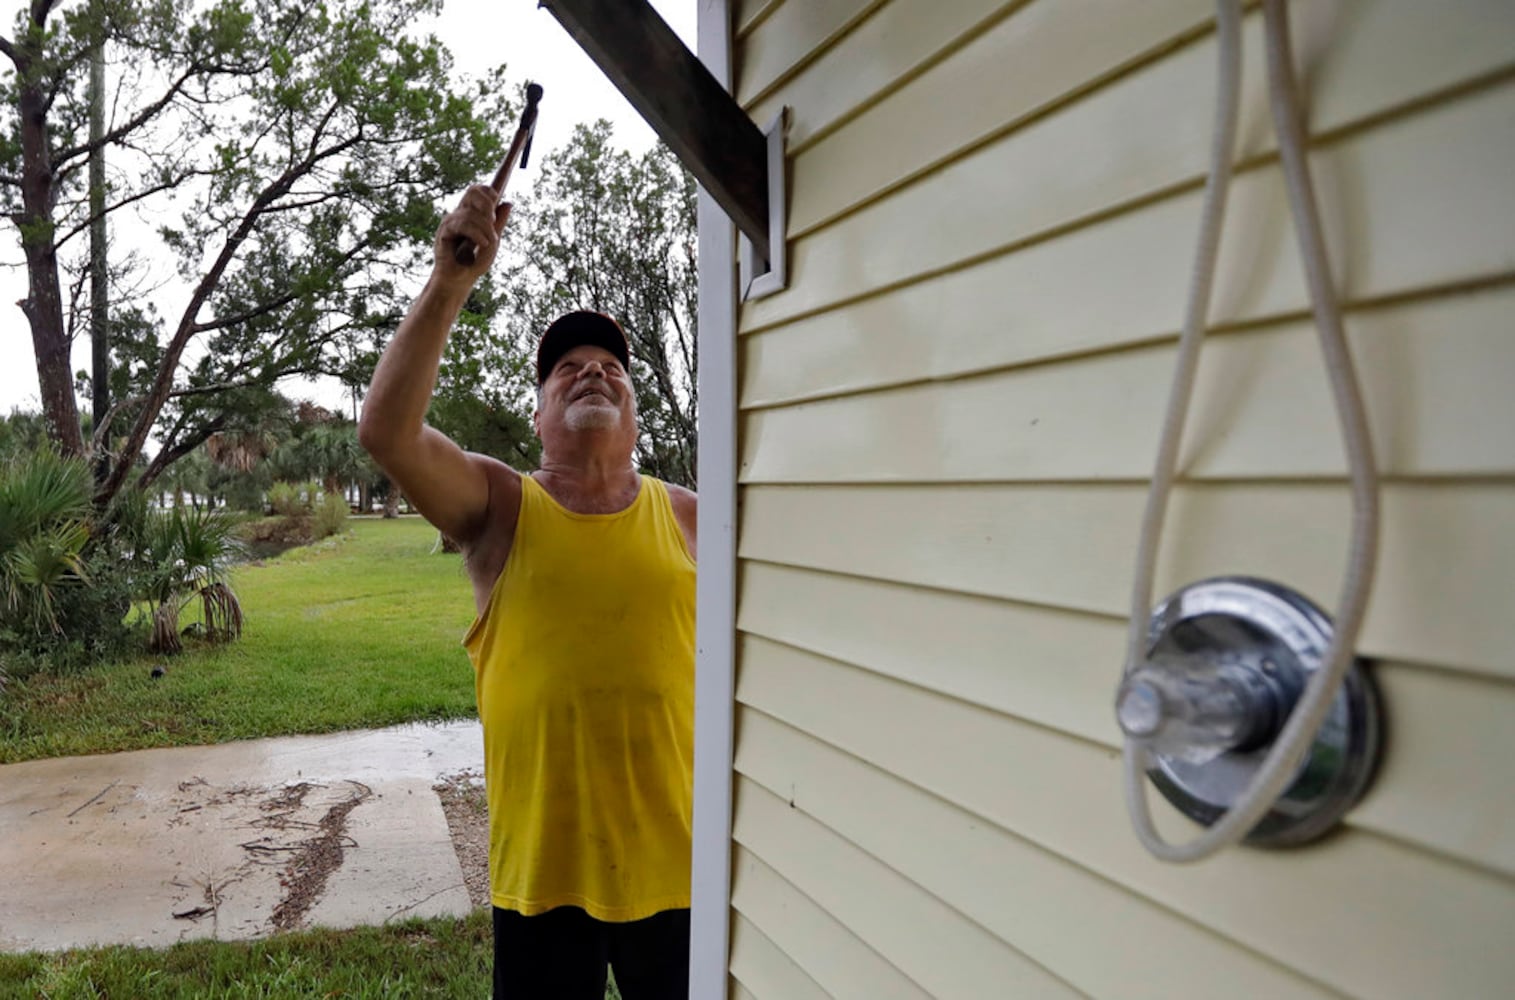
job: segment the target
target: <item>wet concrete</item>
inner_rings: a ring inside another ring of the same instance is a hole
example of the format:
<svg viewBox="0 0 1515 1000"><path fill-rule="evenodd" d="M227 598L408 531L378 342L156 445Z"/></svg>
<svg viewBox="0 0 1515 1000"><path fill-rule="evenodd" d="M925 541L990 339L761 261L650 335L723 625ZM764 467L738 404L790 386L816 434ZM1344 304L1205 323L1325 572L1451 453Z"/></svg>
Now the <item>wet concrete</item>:
<svg viewBox="0 0 1515 1000"><path fill-rule="evenodd" d="M434 785L441 776L482 768L482 737L477 721L463 722L47 760L0 766L0 951L49 950L100 944L163 946L191 938L243 939L264 936L282 927L373 925L408 916L463 915L471 906Z"/></svg>

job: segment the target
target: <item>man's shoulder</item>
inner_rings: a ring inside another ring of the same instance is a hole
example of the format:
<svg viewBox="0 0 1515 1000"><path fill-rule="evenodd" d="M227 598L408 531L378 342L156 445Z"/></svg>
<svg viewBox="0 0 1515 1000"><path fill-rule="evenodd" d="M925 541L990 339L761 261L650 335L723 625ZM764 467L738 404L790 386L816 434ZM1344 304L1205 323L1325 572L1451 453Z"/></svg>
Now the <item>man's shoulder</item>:
<svg viewBox="0 0 1515 1000"><path fill-rule="evenodd" d="M480 526L480 535L495 534L503 528L507 534L513 533L514 521L521 502L522 480L528 476L499 459L479 453L469 452L468 457L485 475L489 484L488 508Z"/></svg>
<svg viewBox="0 0 1515 1000"><path fill-rule="evenodd" d="M513 544L522 500L522 481L527 476L492 456L469 452L468 457L484 472L489 484L487 508L473 536L459 542L464 551L471 576L478 572L491 583L501 570Z"/></svg>
<svg viewBox="0 0 1515 1000"><path fill-rule="evenodd" d="M691 559L695 558L697 543L698 517L697 512L697 496L695 492L679 485L665 482L664 486L669 499L671 511L683 534L685 543Z"/></svg>
<svg viewBox="0 0 1515 1000"><path fill-rule="evenodd" d="M501 460L492 456L476 452L466 452L468 458L492 478L510 482L518 485L521 479L530 474L518 470Z"/></svg>
<svg viewBox="0 0 1515 1000"><path fill-rule="evenodd" d="M693 510L697 505L697 496L696 492L674 483L662 481L671 502L676 509L686 508Z"/></svg>

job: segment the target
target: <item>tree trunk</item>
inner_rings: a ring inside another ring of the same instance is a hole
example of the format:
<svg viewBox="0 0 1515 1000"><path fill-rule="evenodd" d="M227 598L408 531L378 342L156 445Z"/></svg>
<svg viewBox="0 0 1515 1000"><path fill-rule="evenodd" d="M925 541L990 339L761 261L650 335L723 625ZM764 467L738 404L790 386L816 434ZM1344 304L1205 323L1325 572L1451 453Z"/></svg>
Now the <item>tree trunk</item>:
<svg viewBox="0 0 1515 1000"><path fill-rule="evenodd" d="M392 488L385 498L383 518L388 519L397 518L399 514L400 493L397 489Z"/></svg>
<svg viewBox="0 0 1515 1000"><path fill-rule="evenodd" d="M20 304L32 331L43 413L50 438L64 455L83 456L84 448L73 384L70 345L64 326L52 217L56 192L46 129L46 96L36 83L24 84L18 103L22 144L22 212L19 221L28 274L28 298ZM18 77L24 80L30 75L31 61L25 58L18 66Z"/></svg>
<svg viewBox="0 0 1515 1000"><path fill-rule="evenodd" d="M178 605L175 597L154 607L151 616L151 633L149 641L150 652L166 654L179 654L183 649L178 628Z"/></svg>

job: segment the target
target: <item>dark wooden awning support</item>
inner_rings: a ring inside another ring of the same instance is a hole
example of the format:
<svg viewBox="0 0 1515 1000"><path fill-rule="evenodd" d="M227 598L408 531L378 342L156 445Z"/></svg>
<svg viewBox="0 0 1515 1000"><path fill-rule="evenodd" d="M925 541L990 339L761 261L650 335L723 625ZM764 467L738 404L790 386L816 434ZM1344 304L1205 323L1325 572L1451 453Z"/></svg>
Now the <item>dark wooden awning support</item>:
<svg viewBox="0 0 1515 1000"><path fill-rule="evenodd" d="M750 241L760 259L770 260L769 141L710 72L683 43L646 0L541 0L539 5L549 10L656 132Z"/></svg>

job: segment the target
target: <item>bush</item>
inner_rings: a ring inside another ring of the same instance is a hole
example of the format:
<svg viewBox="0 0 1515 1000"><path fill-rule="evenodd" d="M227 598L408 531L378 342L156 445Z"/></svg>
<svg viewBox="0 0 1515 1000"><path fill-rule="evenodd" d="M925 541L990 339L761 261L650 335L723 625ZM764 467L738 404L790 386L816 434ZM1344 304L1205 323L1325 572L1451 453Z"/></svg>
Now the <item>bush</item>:
<svg viewBox="0 0 1515 1000"><path fill-rule="evenodd" d="M227 477L222 484L218 484L228 507L241 512L261 515L265 509L264 488L253 475L240 474Z"/></svg>
<svg viewBox="0 0 1515 1000"><path fill-rule="evenodd" d="M206 638L228 641L241 633L242 617L240 605L224 578L227 567L243 550L237 535L238 517L219 510L177 507L148 518L143 537L144 547L151 558L142 593L152 604L152 630L149 648L158 653L178 653L181 649L177 616L184 605L198 596L202 602Z"/></svg>
<svg viewBox="0 0 1515 1000"><path fill-rule="evenodd" d="M296 516L309 511L303 501L300 488L292 483L281 481L273 484L268 491L269 504L275 514L286 517Z"/></svg>
<svg viewBox="0 0 1515 1000"><path fill-rule="evenodd" d="M344 530L349 514L348 504L341 495L334 493L326 493L317 505L313 514L313 532L315 539L324 538Z"/></svg>
<svg viewBox="0 0 1515 1000"><path fill-rule="evenodd" d="M241 607L225 579L226 568L242 549L234 533L238 519L224 511L186 507L156 512L140 489L125 489L104 514L92 508L93 479L84 463L42 449L0 462L0 687L6 674L16 678L45 669L56 672L120 657L139 633L128 620L134 599L145 599L151 604L151 649L162 653L179 650L178 613L189 601L200 599L208 639L235 639L242 627Z"/></svg>
<svg viewBox="0 0 1515 1000"><path fill-rule="evenodd" d="M66 594L88 579L84 551L90 539L91 483L89 472L82 462L61 457L47 448L14 456L0 465L0 641L16 671L33 654L46 655L47 650L66 637L65 618L60 618Z"/></svg>
<svg viewBox="0 0 1515 1000"><path fill-rule="evenodd" d="M91 506L92 481L84 462L60 457L47 448L16 455L0 466L0 661L0 669L17 678L47 666L61 670L117 656L125 652L133 634L126 621L135 585L134 561L139 547L134 526L147 501L136 491L128 491L106 517L99 517Z"/></svg>

